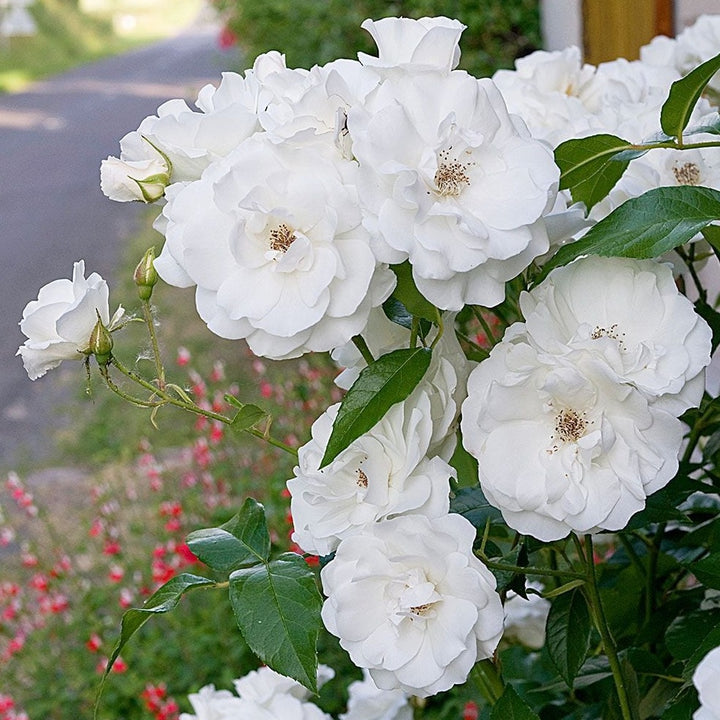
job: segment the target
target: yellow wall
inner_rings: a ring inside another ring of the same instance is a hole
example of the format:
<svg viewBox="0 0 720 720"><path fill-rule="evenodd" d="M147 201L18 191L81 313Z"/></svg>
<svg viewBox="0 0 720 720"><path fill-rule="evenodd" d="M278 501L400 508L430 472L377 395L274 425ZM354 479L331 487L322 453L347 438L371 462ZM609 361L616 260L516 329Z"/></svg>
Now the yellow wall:
<svg viewBox="0 0 720 720"><path fill-rule="evenodd" d="M624 57L630 60L639 58L639 47L649 42L656 34L672 34L672 0L584 0L583 9L585 61L595 64L620 57Z"/></svg>

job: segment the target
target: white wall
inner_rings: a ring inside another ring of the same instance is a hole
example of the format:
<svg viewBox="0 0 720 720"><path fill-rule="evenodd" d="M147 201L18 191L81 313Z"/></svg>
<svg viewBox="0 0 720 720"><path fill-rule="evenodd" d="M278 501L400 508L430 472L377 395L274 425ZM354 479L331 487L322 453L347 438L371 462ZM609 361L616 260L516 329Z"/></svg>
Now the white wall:
<svg viewBox="0 0 720 720"><path fill-rule="evenodd" d="M582 48L582 11L581 0L541 0L540 7L541 25L545 49L550 51L563 49L571 44Z"/></svg>

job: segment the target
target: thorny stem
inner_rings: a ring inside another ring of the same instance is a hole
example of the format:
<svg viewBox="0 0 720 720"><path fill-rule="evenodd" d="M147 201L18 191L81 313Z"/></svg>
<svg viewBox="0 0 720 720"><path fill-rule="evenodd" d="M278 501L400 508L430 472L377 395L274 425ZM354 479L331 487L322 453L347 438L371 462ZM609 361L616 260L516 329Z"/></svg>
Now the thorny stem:
<svg viewBox="0 0 720 720"><path fill-rule="evenodd" d="M589 533L585 538L585 551L583 555L585 560L587 572L584 592L591 608L596 628L600 635L605 653L608 659L615 685L623 720L633 720L633 715L631 711L628 695L625 686L616 647L609 628L600 597L595 570L592 537ZM582 548L579 539L573 534L577 547Z"/></svg>
<svg viewBox="0 0 720 720"><path fill-rule="evenodd" d="M143 400L133 397L119 388L111 379L107 365L101 368L102 375L110 389L124 399L132 403L145 407L157 408L163 405L171 405L221 423L232 426L232 419L208 409L203 408L184 398L179 398L172 395L165 389L161 389L126 367L113 355L109 363L116 367L121 373L131 380L152 393L158 400ZM243 431L255 437L265 441L271 445L297 458L297 450L264 432L254 427L243 428Z"/></svg>
<svg viewBox="0 0 720 720"><path fill-rule="evenodd" d="M476 551L476 554L483 563L489 568L501 571L517 573L526 575L554 577L585 580L586 575L568 570L556 570L526 566L521 566L492 561L481 551Z"/></svg>
<svg viewBox="0 0 720 720"><path fill-rule="evenodd" d="M145 322L147 327L151 342L157 377L158 387L163 391L166 385L164 368L161 359L158 340L154 320L152 316L152 311L149 299L142 301L142 305Z"/></svg>
<svg viewBox="0 0 720 720"><path fill-rule="evenodd" d="M656 579L660 548L666 528L666 523L660 523L657 528L651 544L649 548L648 567L646 581L645 603L646 613L646 623L652 619L656 604Z"/></svg>

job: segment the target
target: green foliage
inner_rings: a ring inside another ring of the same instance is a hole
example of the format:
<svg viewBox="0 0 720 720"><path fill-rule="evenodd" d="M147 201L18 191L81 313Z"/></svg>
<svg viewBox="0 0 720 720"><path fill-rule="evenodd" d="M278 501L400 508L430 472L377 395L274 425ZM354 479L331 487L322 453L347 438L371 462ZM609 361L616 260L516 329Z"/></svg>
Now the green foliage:
<svg viewBox="0 0 720 720"><path fill-rule="evenodd" d="M490 716L491 720L539 720L539 716L534 712L526 702L522 700L512 686L507 686L502 696L493 707Z"/></svg>
<svg viewBox="0 0 720 720"><path fill-rule="evenodd" d="M270 540L263 507L250 497L245 502L241 511L221 527L197 530L188 535L186 542L191 551L204 563L213 569L223 573L228 573L243 566L267 562L270 554Z"/></svg>
<svg viewBox="0 0 720 720"><path fill-rule="evenodd" d="M431 359L431 350L422 347L396 350L377 359L363 370L344 398L338 412L320 467L325 467L355 440L374 426L385 414L391 406L406 399L418 384L428 369Z"/></svg>
<svg viewBox="0 0 720 720"><path fill-rule="evenodd" d="M555 161L561 170L560 189L571 189L572 199L576 202L583 202L589 211L595 204L606 196L619 180L629 164L629 160L621 161L617 159L618 153L632 146L626 141L613 135L601 134L586 139L568 140L557 147L555 151Z"/></svg>
<svg viewBox="0 0 720 720"><path fill-rule="evenodd" d="M590 644L591 626L590 615L584 595L578 588L554 598L547 622L547 636L546 641L549 654L559 673L571 689L573 682L585 660Z"/></svg>
<svg viewBox="0 0 720 720"><path fill-rule="evenodd" d="M320 612L322 601L314 575L302 557L293 553L285 553L276 559L263 564L237 570L230 575L230 598L238 625L247 643L262 661L281 674L294 678L313 692L317 692L317 641L321 625Z"/></svg>
<svg viewBox="0 0 720 720"><path fill-rule="evenodd" d="M660 120L662 129L668 136L681 138L697 103L708 83L720 68L720 53L714 57L703 63L685 76L673 83L668 97L662 108Z"/></svg>
<svg viewBox="0 0 720 720"><path fill-rule="evenodd" d="M648 259L657 257L687 242L720 216L720 191L703 187L685 186L655 188L638 197L630 198L593 227L579 240L562 247L543 268L541 277L545 276L552 268L566 264L576 258L588 254L642 258Z"/></svg>
<svg viewBox="0 0 720 720"><path fill-rule="evenodd" d="M428 0L361 0L351 3L340 0L270 0L260 3L249 0L213 0L213 4L228 20L228 25L237 34L250 62L260 53L275 49L285 53L289 67L309 67L343 57L354 57L357 51L375 54L374 45L369 35L359 28L365 18L379 19L386 16L420 17L442 15L458 18L468 27L463 36L463 49L460 67L478 76L488 76L501 67L512 67L514 59L540 48L540 32L537 0L487 0L481 3L470 0L446 0L439 2Z"/></svg>

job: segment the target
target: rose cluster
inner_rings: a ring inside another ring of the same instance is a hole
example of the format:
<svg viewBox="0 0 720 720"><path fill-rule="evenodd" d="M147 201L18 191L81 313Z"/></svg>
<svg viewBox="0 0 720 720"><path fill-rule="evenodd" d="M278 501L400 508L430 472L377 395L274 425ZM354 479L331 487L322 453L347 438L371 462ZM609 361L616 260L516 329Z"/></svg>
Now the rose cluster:
<svg viewBox="0 0 720 720"><path fill-rule="evenodd" d="M625 199L670 180L676 184L713 184L716 155L651 151L634 163L612 193L588 217L560 187L552 149L567 138L609 131L635 142L658 131L658 111L678 68L649 62L582 65L578 51L535 54L485 80L456 69L463 25L451 19L388 19L363 23L378 45L379 55L339 60L310 70L288 69L280 53L265 53L244 75L225 73L218 87L204 87L194 109L173 99L121 140L121 154L102 163L102 189L113 200L163 201L155 226L166 239L153 268L172 286L194 287L197 311L210 330L223 338L244 339L257 356L287 360L311 351L329 352L343 369L336 383L350 389L369 363L400 349L424 346L432 356L423 378L373 425L323 466L340 405L332 405L313 423L311 439L300 448L290 490L295 543L306 553L322 556L323 623L367 676L345 718L371 717L355 709L361 696L392 690L396 709L376 717L405 718L405 695L428 697L465 681L476 661L492 657L503 633L504 612L494 576L475 555L476 527L449 507L458 472L450 463L459 436L465 450L477 459L480 488L513 530L548 542L576 533L620 530L677 473L685 428L679 417L701 401L713 333L678 287L669 263L591 255L554 270L532 288L526 271L555 245L569 241ZM47 286L26 310L23 329L30 338L20 351L33 378L66 358L87 355L96 314L108 324L106 288L94 275L85 282L80 264L73 283ZM190 698L199 716L327 718L293 690L259 693L257 684L237 681L238 695L207 688ZM464 334L469 314L483 324L493 308L506 331L489 353ZM518 308L503 306L509 281L518 280L527 290L514 290ZM535 603L532 616L546 618L547 605ZM478 363L467 359L472 347L487 358ZM543 640L536 628L527 644L537 648ZM712 107L701 99L695 121Z"/></svg>
<svg viewBox="0 0 720 720"><path fill-rule="evenodd" d="M262 667L234 681L236 694L226 690L216 690L214 685L205 686L196 693L188 695L195 714L182 713L179 720L333 720L310 700L310 693L297 682L279 674L267 667ZM350 684L347 711L339 716L339 720L412 720L412 710L407 697L400 691L379 691L367 676L362 680ZM318 672L318 688L334 676L333 669L320 665Z"/></svg>
<svg viewBox="0 0 720 720"><path fill-rule="evenodd" d="M511 111L524 119L534 137L546 139L554 148L565 140L597 134L612 134L635 144L662 137L659 111L667 96L669 86L698 64L716 54L720 45L720 15L704 16L673 39L660 36L641 49L641 59L634 61L619 59L594 66L583 62L577 46L554 52L538 51L516 61L515 70L498 70L493 77ZM715 148L698 148L690 151L655 149L634 160L608 196L591 209L591 218L599 220L628 199L658 186L699 185L720 189L720 159ZM717 118L718 79L709 85L714 92L715 105L711 104L712 92L700 99L693 111L690 126L699 128ZM713 139L710 133L697 133L693 138L698 141Z"/></svg>

